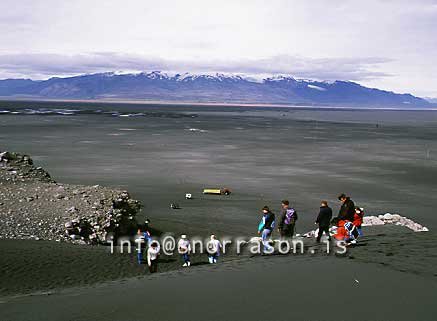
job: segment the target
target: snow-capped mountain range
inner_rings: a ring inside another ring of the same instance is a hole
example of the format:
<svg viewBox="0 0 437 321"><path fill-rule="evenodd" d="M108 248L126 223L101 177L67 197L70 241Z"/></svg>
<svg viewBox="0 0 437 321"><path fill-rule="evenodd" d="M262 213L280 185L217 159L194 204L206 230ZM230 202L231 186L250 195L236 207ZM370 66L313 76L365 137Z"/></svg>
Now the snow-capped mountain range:
<svg viewBox="0 0 437 321"><path fill-rule="evenodd" d="M165 101L217 103L247 103L325 105L356 106L385 107L410 107L415 106L426 107L430 104L424 99L416 97L410 94L401 94L365 87L353 82L345 81L325 82L327 81L299 80L289 76L277 76L256 80L238 75L224 74L172 74L156 71L137 73L118 73L112 72L91 74L62 78L55 77L47 80L13 79L0 80L0 96L12 98L89 99L105 99Z"/></svg>

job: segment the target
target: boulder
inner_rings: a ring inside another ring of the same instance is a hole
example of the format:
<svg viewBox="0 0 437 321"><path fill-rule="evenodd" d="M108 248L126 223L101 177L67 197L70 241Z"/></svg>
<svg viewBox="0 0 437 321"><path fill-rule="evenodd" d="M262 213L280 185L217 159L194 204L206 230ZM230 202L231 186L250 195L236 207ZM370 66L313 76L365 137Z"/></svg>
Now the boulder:
<svg viewBox="0 0 437 321"><path fill-rule="evenodd" d="M387 213L383 215L383 219L386 220L392 220L392 216L393 218L392 214L388 213Z"/></svg>

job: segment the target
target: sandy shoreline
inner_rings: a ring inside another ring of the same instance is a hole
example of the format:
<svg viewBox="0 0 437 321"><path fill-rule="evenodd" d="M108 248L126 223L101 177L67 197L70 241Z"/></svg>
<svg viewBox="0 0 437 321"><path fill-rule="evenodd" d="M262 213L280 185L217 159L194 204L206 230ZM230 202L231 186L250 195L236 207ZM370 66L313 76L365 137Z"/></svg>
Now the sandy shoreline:
<svg viewBox="0 0 437 321"><path fill-rule="evenodd" d="M141 100L129 99L130 100L119 99L46 99L38 97L17 97L13 98L5 96L0 96L0 101L17 102L49 102L82 103L109 104L115 105L118 104L145 105L143 106L183 106L210 107L256 107L260 108L267 107L277 108L304 109L339 110L377 110L382 111L386 110L399 111L437 111L436 107L431 106L428 108L419 107L415 108L385 107L363 107L355 106L315 105L284 104L266 103L238 103L216 102L177 101L153 100Z"/></svg>

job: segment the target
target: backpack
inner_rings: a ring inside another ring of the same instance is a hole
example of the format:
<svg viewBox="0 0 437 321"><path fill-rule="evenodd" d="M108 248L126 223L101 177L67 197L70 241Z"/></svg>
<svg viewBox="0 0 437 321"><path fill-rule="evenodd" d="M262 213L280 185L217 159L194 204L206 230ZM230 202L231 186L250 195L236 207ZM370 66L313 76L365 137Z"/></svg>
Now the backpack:
<svg viewBox="0 0 437 321"><path fill-rule="evenodd" d="M287 209L285 215L284 223L285 225L289 225L297 221L297 214L295 210L293 209Z"/></svg>
<svg viewBox="0 0 437 321"><path fill-rule="evenodd" d="M344 224L344 228L348 231L350 238L357 239L359 235L359 233L357 229L351 222L348 222Z"/></svg>

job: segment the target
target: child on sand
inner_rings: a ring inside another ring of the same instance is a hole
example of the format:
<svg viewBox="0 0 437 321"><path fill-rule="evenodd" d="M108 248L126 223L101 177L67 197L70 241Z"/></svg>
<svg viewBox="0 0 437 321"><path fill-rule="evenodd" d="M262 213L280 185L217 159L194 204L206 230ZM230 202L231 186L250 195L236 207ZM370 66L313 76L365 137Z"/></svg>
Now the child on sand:
<svg viewBox="0 0 437 321"><path fill-rule="evenodd" d="M363 223L364 211L363 209L359 207L355 207L354 221L353 222L354 225L357 229L359 236L363 236L361 224Z"/></svg>
<svg viewBox="0 0 437 321"><path fill-rule="evenodd" d="M148 249L147 256L150 273L156 273L157 271L157 261L160 254L160 248L158 243L154 241L152 241Z"/></svg>
<svg viewBox="0 0 437 321"><path fill-rule="evenodd" d="M222 246L219 240L217 240L215 235L213 233L210 238L210 242L208 244L208 256L209 262L210 264L214 264L217 263L222 247Z"/></svg>
<svg viewBox="0 0 437 321"><path fill-rule="evenodd" d="M191 264L189 255L191 251L191 247L190 243L185 234L184 234L180 236L182 237L181 238L178 243L178 250L181 255L184 262L183 267L189 267Z"/></svg>
<svg viewBox="0 0 437 321"><path fill-rule="evenodd" d="M346 244L346 246L357 243L357 239L359 236L357 228L354 226L352 222L344 220L340 221L339 221L338 225L337 232L334 236L334 238L338 241L347 243Z"/></svg>
<svg viewBox="0 0 437 321"><path fill-rule="evenodd" d="M137 233L135 242L137 247L136 252L137 250L137 260L138 264L142 264L143 262L143 251L147 248L151 238L150 232L147 230L143 231L139 228L137 231Z"/></svg>
<svg viewBox="0 0 437 321"><path fill-rule="evenodd" d="M136 252L137 250L137 260L138 264L142 264L143 260L143 252L144 244L145 242L143 233L140 228L139 230L138 228L135 242L137 247Z"/></svg>

